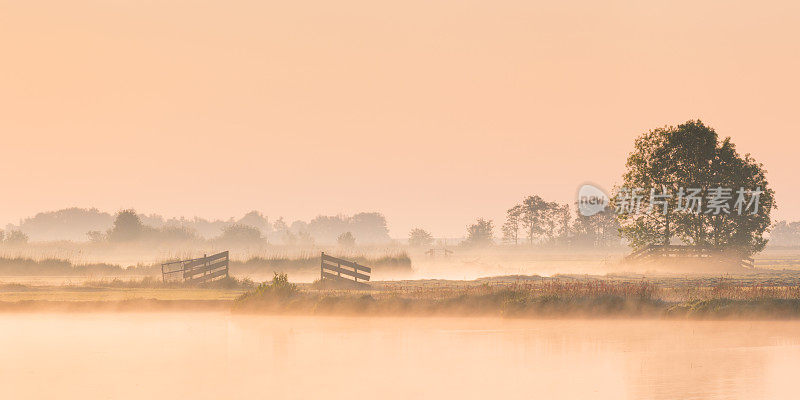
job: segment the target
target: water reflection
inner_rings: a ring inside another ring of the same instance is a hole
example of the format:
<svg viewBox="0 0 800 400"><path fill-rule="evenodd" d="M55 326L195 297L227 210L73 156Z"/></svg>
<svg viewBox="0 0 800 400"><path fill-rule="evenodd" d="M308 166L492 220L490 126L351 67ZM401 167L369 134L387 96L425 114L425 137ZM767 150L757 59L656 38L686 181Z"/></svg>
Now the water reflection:
<svg viewBox="0 0 800 400"><path fill-rule="evenodd" d="M800 322L741 322L618 320L518 320L439 318L366 318L234 316L223 314L144 314L0 314L0 398L210 398L369 398L592 398L611 399L740 398L796 398L794 376L800 365Z"/></svg>

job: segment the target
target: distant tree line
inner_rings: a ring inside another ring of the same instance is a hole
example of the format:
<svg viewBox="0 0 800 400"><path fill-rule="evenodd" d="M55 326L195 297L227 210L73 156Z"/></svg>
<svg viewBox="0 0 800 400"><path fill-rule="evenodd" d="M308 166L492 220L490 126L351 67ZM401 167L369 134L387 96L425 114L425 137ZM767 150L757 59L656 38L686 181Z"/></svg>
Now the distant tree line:
<svg viewBox="0 0 800 400"><path fill-rule="evenodd" d="M633 151L628 156L621 187L605 209L589 217L572 211L569 205L548 201L537 195L528 196L508 209L500 230L500 241L509 246L552 246L611 247L620 245L623 240L634 248L677 243L750 255L763 249L769 239L775 245L800 245L800 223L778 222L769 233L772 222L770 214L775 205L774 192L767 181L765 168L748 154L740 155L730 138L720 138L714 130L699 121L690 120L683 124L649 130L635 139ZM290 245L337 244L343 247L390 241L386 219L381 213L358 213L353 215L319 216L309 221L298 220L288 224L282 217L272 222L260 212L253 211L236 220L174 219L166 219L157 215L139 215L133 210L123 210L114 216L94 209L72 208L46 213L22 220L19 226L9 225L0 240L6 243L26 243L28 239L39 240L88 239L95 242L125 242L139 240L212 240L230 243L255 243L266 242ZM495 243L495 224L491 219L480 218L468 226L463 247L485 247ZM413 247L427 247L434 243L433 235L423 229L415 228L409 233L408 244ZM714 204L718 212L710 213L691 206L684 196L686 189L697 189L696 205L701 201ZM740 211L746 188L751 198L757 193L759 201L749 213ZM726 197L709 195L722 193L728 189ZM621 193L631 193L630 198L620 197ZM740 212L733 212L738 204Z"/></svg>
<svg viewBox="0 0 800 400"><path fill-rule="evenodd" d="M259 211L251 211L239 219L209 220L201 218L165 218L156 214L149 215L141 214L131 209L121 211L113 215L94 209L69 208L57 211L40 213L32 217L22 220L18 226L8 225L4 234L6 241L13 242L70 240L74 241L109 242L115 243L147 240L160 241L177 241L210 240L233 243L255 243L266 242L277 244L308 246L316 244L337 244L349 246L357 242L361 244L384 243L390 241L386 219L382 214L374 212L357 213L353 215L319 216L309 221L297 220L289 224L281 217L272 222Z"/></svg>
<svg viewBox="0 0 800 400"><path fill-rule="evenodd" d="M512 245L578 245L592 247L616 246L621 243L620 236L633 248L678 243L750 255L763 249L768 240L767 234L771 224L770 213L775 206L774 192L769 185L764 167L748 154L740 155L730 138L720 139L714 130L698 120L679 125L655 129L642 134L635 140L634 149L628 157L622 187L604 210L589 217L576 213L574 220L568 205L547 201L537 195L529 196L507 210L505 221L500 228L503 242ZM494 242L493 221L480 218L468 227L464 246L488 246ZM800 223L782 223L775 224L770 240L776 245L788 245L800 242ZM716 213L689 206L684 195L687 187L700 194L695 203L705 202L717 208ZM742 212L745 194L749 195L748 212ZM618 195L625 193L635 193L627 199ZM757 194L758 204L751 200ZM632 201L636 206L627 208Z"/></svg>
<svg viewBox="0 0 800 400"><path fill-rule="evenodd" d="M17 230L13 230L7 233L0 229L0 243L11 245L17 245L24 244L28 242L29 238L26 234L21 231Z"/></svg>
<svg viewBox="0 0 800 400"><path fill-rule="evenodd" d="M584 216L576 212L574 217L568 205L547 201L537 195L527 197L506 211L506 218L500 230L502 244L513 246L565 246L599 248L619 246L621 242L619 235L619 224L613 209L608 207L603 211L591 216ZM465 240L461 244L466 247L483 247L495 244L494 222L480 217L476 222L468 226Z"/></svg>
<svg viewBox="0 0 800 400"><path fill-rule="evenodd" d="M770 245L778 246L795 247L800 246L800 221L790 222L784 221L780 221L775 224L770 233L769 241Z"/></svg>
<svg viewBox="0 0 800 400"><path fill-rule="evenodd" d="M622 244L619 232L620 227L614 210L610 207L592 216L584 216L576 211L574 216L568 204L547 201L537 195L527 197L507 210L505 221L500 228L500 243L507 246L567 246L593 248L616 247ZM478 218L475 223L468 225L465 238L460 244L462 247L473 248L485 247L497 244L494 221L484 218ZM415 228L409 232L408 243L411 247L431 247L435 240L431 233L421 228Z"/></svg>

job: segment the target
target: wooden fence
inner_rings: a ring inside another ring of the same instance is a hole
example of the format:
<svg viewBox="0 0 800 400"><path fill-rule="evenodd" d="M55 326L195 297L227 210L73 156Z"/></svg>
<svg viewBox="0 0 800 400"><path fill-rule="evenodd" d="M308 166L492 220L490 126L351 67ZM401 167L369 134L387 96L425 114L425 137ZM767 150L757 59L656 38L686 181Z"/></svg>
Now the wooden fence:
<svg viewBox="0 0 800 400"><path fill-rule="evenodd" d="M162 278L164 282L182 282L195 284L196 283L206 283L222 277L229 278L229 251L223 252L200 258L194 259L176 261L162 264Z"/></svg>
<svg viewBox="0 0 800 400"><path fill-rule="evenodd" d="M453 251L445 248L440 249L432 248L427 251L424 253L431 257L435 257L437 253L441 253L444 257L448 257L453 254Z"/></svg>
<svg viewBox="0 0 800 400"><path fill-rule="evenodd" d="M330 256L322 252L321 255L321 265L320 276L321 280L344 281L351 283L361 284L367 286L364 282L359 282L359 279L366 282L370 280L371 268L346 260Z"/></svg>
<svg viewBox="0 0 800 400"><path fill-rule="evenodd" d="M625 257L624 262L631 263L644 264L657 262L670 261L686 261L697 260L711 263L730 264L730 265L750 269L754 268L754 259L751 257L743 257L740 255L726 253L708 247L685 245L650 245L637 250Z"/></svg>

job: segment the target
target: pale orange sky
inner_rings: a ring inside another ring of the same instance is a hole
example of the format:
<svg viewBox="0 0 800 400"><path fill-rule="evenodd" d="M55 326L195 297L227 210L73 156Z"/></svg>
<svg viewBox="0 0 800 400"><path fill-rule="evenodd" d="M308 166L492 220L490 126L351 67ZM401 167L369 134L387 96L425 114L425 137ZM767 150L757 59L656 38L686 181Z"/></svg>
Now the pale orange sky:
<svg viewBox="0 0 800 400"><path fill-rule="evenodd" d="M15 222L38 211L78 206L114 211L124 207L171 216L231 217L255 208L273 218L306 219L322 214L380 211L387 216L393 237L404 237L414 225L429 229L436 236L462 235L466 225L478 216L494 218L499 226L504 210L529 193L571 203L578 185L588 181L609 187L618 181L635 136L648 129L699 117L766 165L779 202L778 218L800 219L800 188L795 187L800 129L797 117L800 81L800 6L795 2L686 1L572 2L494 1L402 1L275 2L253 1L16 1L0 0L0 111L2 202L0 222Z"/></svg>

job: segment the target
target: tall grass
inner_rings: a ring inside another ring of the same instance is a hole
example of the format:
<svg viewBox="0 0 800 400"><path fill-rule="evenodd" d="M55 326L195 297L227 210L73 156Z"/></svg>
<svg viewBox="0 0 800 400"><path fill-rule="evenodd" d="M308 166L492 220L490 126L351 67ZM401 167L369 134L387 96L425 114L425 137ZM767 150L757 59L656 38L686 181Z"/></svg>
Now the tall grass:
<svg viewBox="0 0 800 400"><path fill-rule="evenodd" d="M81 286L85 287L102 288L124 288L128 289L139 288L191 288L214 289L252 289L256 287L255 282L248 278L227 277L204 283L192 284L180 282L165 282L159 277L146 276L139 279L123 279L115 278L111 279L89 280L83 282Z"/></svg>
<svg viewBox="0 0 800 400"><path fill-rule="evenodd" d="M121 275L125 273L124 269L118 265L102 263L97 263L74 265L70 261L59 259L46 259L36 260L28 258L16 257L12 258L0 258L0 275L13 276L23 276L40 275L63 276L80 275L80 276L103 275Z"/></svg>

